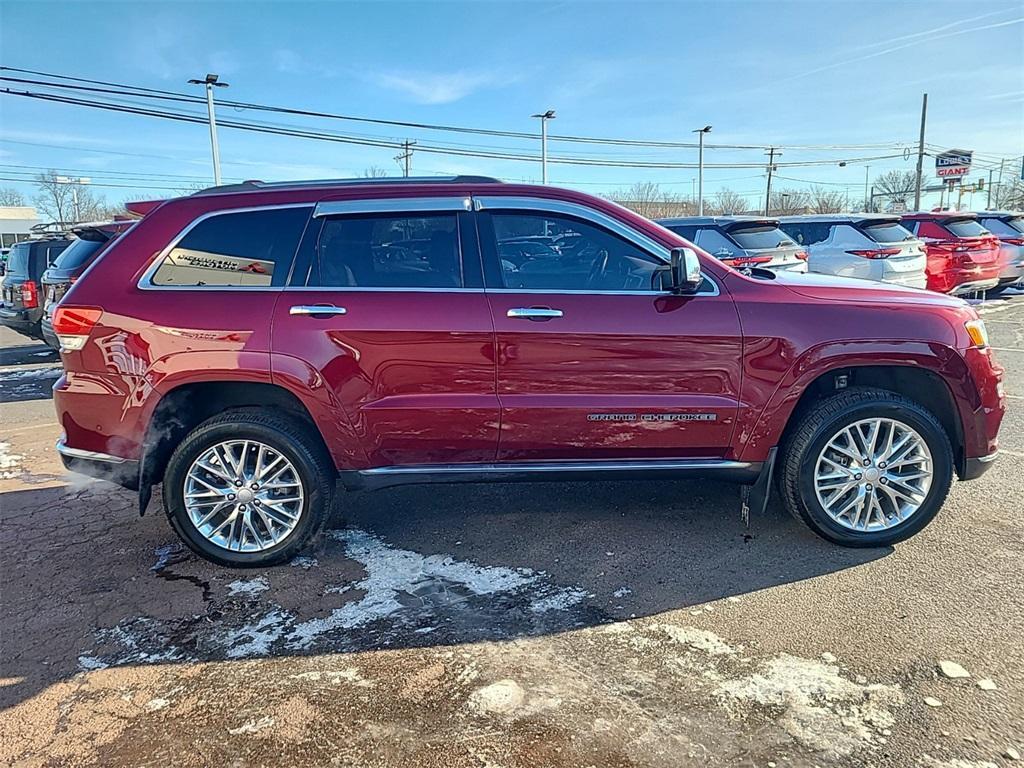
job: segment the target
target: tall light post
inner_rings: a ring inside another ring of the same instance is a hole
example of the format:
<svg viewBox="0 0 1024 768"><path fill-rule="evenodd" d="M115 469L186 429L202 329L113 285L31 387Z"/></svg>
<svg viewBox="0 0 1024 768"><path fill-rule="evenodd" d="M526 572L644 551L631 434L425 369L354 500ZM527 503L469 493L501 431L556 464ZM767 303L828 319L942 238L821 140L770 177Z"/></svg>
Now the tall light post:
<svg viewBox="0 0 1024 768"><path fill-rule="evenodd" d="M80 223L81 216L79 203L78 186L91 183L91 178L85 177L76 177L58 176L54 179L57 183L71 185L72 192L73 216L75 223Z"/></svg>
<svg viewBox="0 0 1024 768"><path fill-rule="evenodd" d="M542 183L546 185L548 180L547 171L547 121L556 117L555 110L550 109L545 112L532 115L531 118L539 118L541 122L542 162Z"/></svg>
<svg viewBox="0 0 1024 768"><path fill-rule="evenodd" d="M213 87L228 87L227 83L219 82L219 76L215 74L207 74L204 80L190 79L189 84L205 85L206 89L211 144L214 178L215 185L220 186L221 180L219 150L216 128L213 91Z"/></svg>
<svg viewBox="0 0 1024 768"><path fill-rule="evenodd" d="M870 166L866 164L865 169L864 196L864 208L865 212L873 212L870 210L873 206L873 201L869 197L869 176Z"/></svg>
<svg viewBox="0 0 1024 768"><path fill-rule="evenodd" d="M697 132L699 137L698 190L698 216L703 216L704 212L703 183L703 153L704 135L712 131L712 126L708 125L700 129L696 129L692 132Z"/></svg>

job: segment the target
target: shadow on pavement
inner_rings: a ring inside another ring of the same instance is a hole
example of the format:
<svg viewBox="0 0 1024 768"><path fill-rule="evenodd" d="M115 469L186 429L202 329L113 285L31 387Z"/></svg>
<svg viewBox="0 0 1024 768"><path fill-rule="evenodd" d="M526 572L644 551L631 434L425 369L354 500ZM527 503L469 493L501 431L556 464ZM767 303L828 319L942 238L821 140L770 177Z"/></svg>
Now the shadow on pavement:
<svg viewBox="0 0 1024 768"><path fill-rule="evenodd" d="M745 529L739 518L739 490L729 484L690 482L622 482L406 487L340 496L339 513L317 546L288 565L262 570L226 570L201 561L180 547L157 505L140 521L132 494L100 483L8 492L0 495L3 653L3 674L8 684L0 688L0 707L7 708L82 670L109 666L286 656L445 645L550 634L636 616L651 615L850 568L887 555L891 550L846 550L821 541L775 506Z"/></svg>

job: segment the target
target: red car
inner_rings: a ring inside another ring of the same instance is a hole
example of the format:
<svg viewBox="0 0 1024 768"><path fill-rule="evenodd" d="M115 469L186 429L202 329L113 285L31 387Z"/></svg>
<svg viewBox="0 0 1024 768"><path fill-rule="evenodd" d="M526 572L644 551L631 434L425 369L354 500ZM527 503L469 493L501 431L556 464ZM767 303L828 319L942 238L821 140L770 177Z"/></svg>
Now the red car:
<svg viewBox="0 0 1024 768"><path fill-rule="evenodd" d="M908 213L901 218L901 224L925 243L927 258L927 288L934 291L956 295L976 293L998 286L1001 267L999 260L999 240L979 223L976 214L952 211Z"/></svg>
<svg viewBox="0 0 1024 768"><path fill-rule="evenodd" d="M73 285L53 317L66 371L53 390L63 436L57 446L67 467L138 489L142 511L159 482L170 523L191 548L213 561L232 566L264 565L292 558L324 524L337 487L374 488L401 483L575 479L715 477L750 484L749 508L762 510L775 480L784 505L822 537L850 547L890 545L919 531L939 512L954 476L976 478L994 461L1005 397L983 323L964 301L919 290L843 278L733 270L673 233L611 202L572 191L459 176L446 180L250 183L213 189L156 205ZM533 239L543 248L511 247Z"/></svg>

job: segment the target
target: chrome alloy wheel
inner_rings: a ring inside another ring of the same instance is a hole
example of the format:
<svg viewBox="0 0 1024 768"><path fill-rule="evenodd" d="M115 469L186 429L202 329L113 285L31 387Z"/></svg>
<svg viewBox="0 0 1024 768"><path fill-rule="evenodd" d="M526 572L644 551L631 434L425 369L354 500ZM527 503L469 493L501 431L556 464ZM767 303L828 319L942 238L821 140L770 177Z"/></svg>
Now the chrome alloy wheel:
<svg viewBox="0 0 1024 768"><path fill-rule="evenodd" d="M255 440L232 440L219 443L206 450L190 466L184 484L184 503L191 522L202 536L212 543L227 550L241 552L257 552L269 549L287 537L299 522L304 502L304 489L296 468L285 456L268 445Z"/></svg>
<svg viewBox="0 0 1024 768"><path fill-rule="evenodd" d="M927 497L933 478L932 455L925 441L918 432L903 422L886 418L873 418L858 421L843 428L826 443L816 462L814 476L814 487L818 501L830 518L843 527L860 532L869 532L889 529L904 522L919 509Z"/></svg>

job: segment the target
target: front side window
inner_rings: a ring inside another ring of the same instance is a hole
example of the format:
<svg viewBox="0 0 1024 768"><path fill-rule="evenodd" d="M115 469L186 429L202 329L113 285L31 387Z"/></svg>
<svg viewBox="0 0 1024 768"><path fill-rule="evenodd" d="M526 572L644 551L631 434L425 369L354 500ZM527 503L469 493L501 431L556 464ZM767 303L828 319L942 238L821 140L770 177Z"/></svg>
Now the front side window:
<svg viewBox="0 0 1024 768"><path fill-rule="evenodd" d="M464 283L457 216L453 213L447 214L371 214L346 216L325 219L317 242L314 269L309 281L311 285L324 287L379 288L462 288Z"/></svg>
<svg viewBox="0 0 1024 768"><path fill-rule="evenodd" d="M217 287L260 287L281 286L285 284L297 246L311 212L311 207L291 207L217 214L201 220L184 235L167 254L152 277L152 284L162 286Z"/></svg>
<svg viewBox="0 0 1024 768"><path fill-rule="evenodd" d="M626 240L598 226L567 216L543 212L496 212L491 215L504 288L530 290L620 291L651 290L661 283L656 276L663 272L664 263ZM531 243L531 247L525 248L524 243Z"/></svg>

